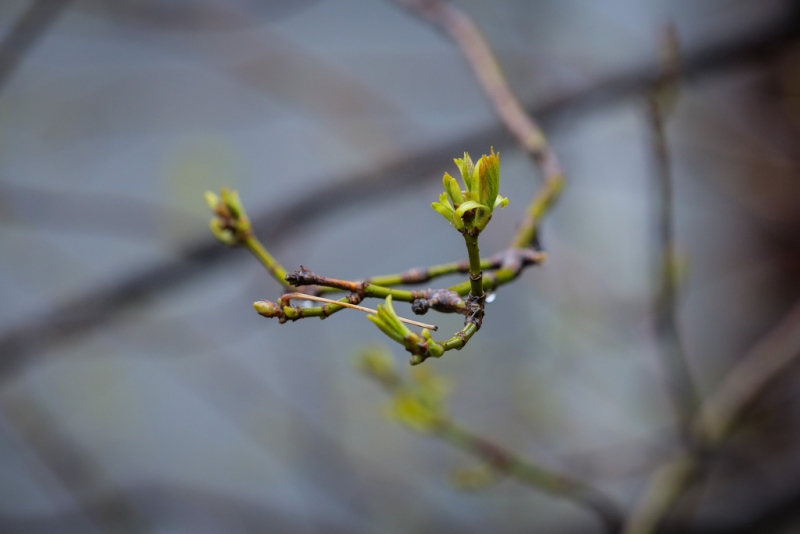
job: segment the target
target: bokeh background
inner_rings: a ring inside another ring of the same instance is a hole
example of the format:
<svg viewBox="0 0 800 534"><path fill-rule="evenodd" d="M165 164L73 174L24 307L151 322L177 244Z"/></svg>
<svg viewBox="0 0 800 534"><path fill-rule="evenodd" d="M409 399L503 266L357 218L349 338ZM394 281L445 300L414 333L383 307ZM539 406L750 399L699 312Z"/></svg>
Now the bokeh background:
<svg viewBox="0 0 800 534"><path fill-rule="evenodd" d="M280 288L244 250L228 250L211 239L203 191L226 185L237 188L266 245L291 271L301 264L328 276L352 279L465 258L462 239L428 206L440 191L441 175L464 149L478 156L493 146L502 153L502 193L512 199L481 238L485 254L503 249L542 177L502 127L453 43L389 1L365 0L5 0L0 3L0 317L0 531L12 533L600 532L596 518L570 503L506 480L478 493L459 492L448 482L453 470L478 465L473 459L386 419L387 395L355 370L352 358L365 345L385 342L381 333L356 312L282 325L254 314L252 301L280 296ZM657 64L659 31L668 21L676 25L686 61L680 99L667 127L674 173L676 241L685 270L677 318L693 377L709 393L757 340L770 331L800 295L800 159L800 38L796 5L788 0L463 1L456 2L479 23L521 101L540 118L569 176L566 192L543 226L542 241L550 260L499 291L480 332L464 350L425 364L452 382L451 411L462 424L547 466L590 480L630 508L656 467L680 447L653 331L656 181L645 96ZM692 532L800 532L800 434L797 372L789 372L752 410L702 492ZM428 315L445 332L458 327L458 318ZM401 369L408 355L392 346Z"/></svg>

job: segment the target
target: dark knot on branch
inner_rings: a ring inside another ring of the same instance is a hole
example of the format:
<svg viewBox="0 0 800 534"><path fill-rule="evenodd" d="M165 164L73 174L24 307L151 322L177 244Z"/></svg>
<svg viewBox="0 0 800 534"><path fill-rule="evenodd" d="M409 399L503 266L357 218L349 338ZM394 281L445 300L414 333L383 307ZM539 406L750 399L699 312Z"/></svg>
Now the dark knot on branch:
<svg viewBox="0 0 800 534"><path fill-rule="evenodd" d="M299 287L299 286L314 285L318 283L320 277L315 274L301 265L299 270L297 270L292 273L286 275L285 280L294 286Z"/></svg>
<svg viewBox="0 0 800 534"><path fill-rule="evenodd" d="M446 289L440 289L415 292L416 298L412 303L411 307L413 312L418 315L424 315L430 308L442 313L463 313L466 308L466 304L460 295L454 291Z"/></svg>
<svg viewBox="0 0 800 534"><path fill-rule="evenodd" d="M477 329L480 329L484 315L484 311L486 295L485 293L477 297L470 293L467 298L466 305L466 313L465 324L473 323Z"/></svg>

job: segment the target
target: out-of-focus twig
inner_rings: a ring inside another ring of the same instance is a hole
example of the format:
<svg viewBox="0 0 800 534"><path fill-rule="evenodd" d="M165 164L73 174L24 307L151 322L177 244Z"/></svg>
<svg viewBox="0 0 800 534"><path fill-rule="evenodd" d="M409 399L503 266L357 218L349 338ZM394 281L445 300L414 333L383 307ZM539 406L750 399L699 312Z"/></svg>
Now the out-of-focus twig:
<svg viewBox="0 0 800 534"><path fill-rule="evenodd" d="M564 175L556 154L550 146L541 128L521 104L510 88L495 57L479 29L468 15L450 3L439 0L394 0L433 23L455 42L475 74L481 86L503 122L519 143L533 158L540 167L544 176L544 184L527 208L525 216L510 245L516 248L528 247L535 237L539 220L560 194L564 183Z"/></svg>
<svg viewBox="0 0 800 534"><path fill-rule="evenodd" d="M657 189L656 212L657 255L655 262L656 282L654 304L654 325L669 392L677 417L677 422L687 446L691 446L689 427L699 401L699 396L690 371L682 345L676 320L678 291L678 274L673 227L673 200L672 169L665 127L665 123L675 104L679 88L680 55L679 44L674 26L670 25L664 29L659 50L662 73L648 96L648 118L651 136Z"/></svg>
<svg viewBox="0 0 800 534"><path fill-rule="evenodd" d="M673 400L687 448L657 470L626 525L625 534L651 534L659 530L678 504L706 474L706 461L718 451L738 419L755 400L768 384L781 375L800 355L800 303L732 369L714 394L704 401L700 398L690 373L681 345L675 320L677 288L677 278L672 225L672 200L671 169L664 123L676 99L679 67L677 39L673 28L667 28L661 52L663 73L650 95L648 108L658 179L659 195L657 228L660 248L658 285L655 310L656 329Z"/></svg>
<svg viewBox="0 0 800 534"><path fill-rule="evenodd" d="M0 94L11 77L20 64L23 58L46 32L72 0L33 0L23 13L0 42Z"/></svg>
<svg viewBox="0 0 800 534"><path fill-rule="evenodd" d="M781 321L764 337L731 369L712 395L707 398L695 421L694 433L701 444L706 448L717 446L728 436L738 421L747 410L774 381L784 375L789 368L797 363L800 358L800 303L797 303Z"/></svg>
<svg viewBox="0 0 800 534"><path fill-rule="evenodd" d="M639 503L631 515L624 531L625 534L648 534L656 532L688 487L703 474L703 462L719 450L739 420L748 409L770 385L800 360L800 303L797 303L784 318L743 357L726 376L713 394L705 400L692 426L692 439L698 446L679 455L662 467L651 480Z"/></svg>
<svg viewBox="0 0 800 534"><path fill-rule="evenodd" d="M672 169L665 127L666 120L674 108L679 90L680 50L675 27L669 24L662 33L659 51L661 72L647 97L647 118L649 124L656 179L656 216L655 220L656 234L654 317L654 328L670 399L673 405L679 429L685 448L651 475L647 490L626 526L626 534L641 534L655 532L659 527L680 496L700 475L700 465L697 460L698 446L692 431L692 421L700 401L683 349L676 320L678 285L678 273L673 228L673 202Z"/></svg>
<svg viewBox="0 0 800 534"><path fill-rule="evenodd" d="M645 489L631 513L627 518L623 534L653 534L659 531L667 517L684 492L700 475L701 465L695 451L683 451L658 468L650 478Z"/></svg>
<svg viewBox="0 0 800 534"><path fill-rule="evenodd" d="M523 484L558 497L564 498L595 512L602 521L607 533L617 533L622 521L621 510L613 500L603 492L589 484L532 462L509 450L465 428L452 419L445 406L447 391L441 380L426 369L418 369L409 380L396 371L391 354L382 349L370 349L363 351L356 363L360 370L389 393L392 399L390 415L417 432L435 437L477 458L489 469L499 475L511 478Z"/></svg>
<svg viewBox="0 0 800 534"><path fill-rule="evenodd" d="M144 534L154 531L148 519L124 492L117 491L116 485L104 466L79 444L60 429L61 423L30 396L18 391L5 390L0 396L0 412L25 442L26 452L32 456L37 467L46 467L45 486L56 479L59 492L68 491L81 507L81 512L103 532L112 532L124 534ZM100 507L85 506L85 500L110 492L115 496Z"/></svg>

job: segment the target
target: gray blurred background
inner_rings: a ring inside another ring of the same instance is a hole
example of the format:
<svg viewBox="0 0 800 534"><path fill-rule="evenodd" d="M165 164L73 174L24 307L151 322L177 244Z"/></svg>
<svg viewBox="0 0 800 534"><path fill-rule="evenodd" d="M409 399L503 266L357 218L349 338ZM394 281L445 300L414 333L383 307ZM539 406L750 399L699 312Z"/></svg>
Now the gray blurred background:
<svg viewBox="0 0 800 534"><path fill-rule="evenodd" d="M596 518L570 503L507 481L478 493L459 492L448 483L452 470L478 465L475 460L385 419L386 395L352 367L359 348L386 340L359 312L283 325L254 314L252 301L278 298L281 289L244 250L228 250L210 237L204 189L237 188L266 245L291 271L301 264L328 276L352 279L465 258L461 238L429 206L441 189L441 175L465 149L478 156L493 146L502 153L502 194L511 198L481 239L484 254L503 249L542 177L500 125L454 44L387 0L276 0L3 0L0 5L0 167L0 533L598 532ZM687 63L680 100L667 129L674 171L676 240L686 269L678 320L693 375L706 393L799 296L800 238L800 51L795 4L788 0L575 0L455 2L477 20L520 99L540 117L567 172L568 188L543 227L542 242L550 260L499 291L481 330L464 350L425 364L453 382L452 412L461 423L542 464L593 481L629 508L655 468L679 445L652 330L654 175L644 95L656 66L658 31L669 20L676 24ZM800 532L800 407L796 372L761 399L705 489L693 528L698 532ZM458 318L428 315L445 332L458 328ZM394 346L402 371L408 355Z"/></svg>

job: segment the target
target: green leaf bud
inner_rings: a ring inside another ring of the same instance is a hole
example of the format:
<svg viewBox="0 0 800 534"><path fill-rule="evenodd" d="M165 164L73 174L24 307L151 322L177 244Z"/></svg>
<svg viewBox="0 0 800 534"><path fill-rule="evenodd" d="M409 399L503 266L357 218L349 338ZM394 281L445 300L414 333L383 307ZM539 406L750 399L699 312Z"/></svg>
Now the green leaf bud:
<svg viewBox="0 0 800 534"><path fill-rule="evenodd" d="M230 190L226 188L222 188L221 193L222 200L231 213L231 215L235 220L245 215L244 209L237 191L235 190Z"/></svg>
<svg viewBox="0 0 800 534"><path fill-rule="evenodd" d="M394 377L395 373L395 367L394 362L389 351L382 347L371 347L362 351L358 356L356 360L356 366L364 373L379 379L386 379Z"/></svg>
<svg viewBox="0 0 800 534"><path fill-rule="evenodd" d="M236 245L237 241L235 235L230 229L226 228L221 220L217 218L210 219L209 227L216 238L223 243L230 246Z"/></svg>
<svg viewBox="0 0 800 534"><path fill-rule="evenodd" d="M453 216L453 207L447 199L447 193L442 193L439 197L439 202L433 202L430 207L435 210L451 224L456 227L456 222Z"/></svg>
<svg viewBox="0 0 800 534"><path fill-rule="evenodd" d="M446 192L452 202L453 206L456 207L464 202L464 198L457 182L449 173L445 173L443 179L443 184Z"/></svg>
<svg viewBox="0 0 800 534"><path fill-rule="evenodd" d="M392 326L395 330L403 335L403 337L410 335L411 331L399 319L393 307L392 300L392 296L388 295L385 300L385 303L382 310L379 308L379 314L382 312L386 322Z"/></svg>
<svg viewBox="0 0 800 534"><path fill-rule="evenodd" d="M465 152L463 158L455 158L454 160L460 171L467 192L473 191L473 185L474 165L468 153Z"/></svg>
<svg viewBox="0 0 800 534"><path fill-rule="evenodd" d="M211 191L205 191L204 196L205 202L206 200L207 205L212 212L216 212L218 205L220 201L220 197Z"/></svg>
<svg viewBox="0 0 800 534"><path fill-rule="evenodd" d="M500 163L499 156L491 147L489 155L484 155L474 165L468 153L464 153L464 158L455 158L454 161L459 168L467 190L459 190L458 182L448 173L444 173L443 182L445 193L441 194L438 202L432 203L432 208L438 212L460 231L476 229L481 232L488 223L494 210L497 206L504 208L509 200L499 195L500 171ZM470 216L465 220L464 216L470 211L474 211L474 216Z"/></svg>
<svg viewBox="0 0 800 534"><path fill-rule="evenodd" d="M404 338L400 335L384 321L379 317L375 315L368 315L367 318L377 326L382 332L395 341L401 344ZM380 310L380 304L379 307Z"/></svg>
<svg viewBox="0 0 800 534"><path fill-rule="evenodd" d="M253 305L255 310L261 315L267 317L278 317L282 315L282 311L280 306L273 302L269 301L257 301L253 303Z"/></svg>
<svg viewBox="0 0 800 534"><path fill-rule="evenodd" d="M399 391L393 397L391 406L389 410L389 416L404 424L414 430L422 433L426 433L432 431L441 419L442 415L436 407L428 405L415 391Z"/></svg>
<svg viewBox="0 0 800 534"><path fill-rule="evenodd" d="M384 305L377 305L377 315L368 315L367 318L377 326L382 331L397 342L405 345L405 338L412 333L399 319L394 310L392 303L392 298L390 294L386 299Z"/></svg>
<svg viewBox="0 0 800 534"><path fill-rule="evenodd" d="M489 156L483 155L480 159L477 166L479 175L479 194L481 203L488 207L490 211L494 209L494 204L499 192L500 168L499 154L495 154L492 148Z"/></svg>

